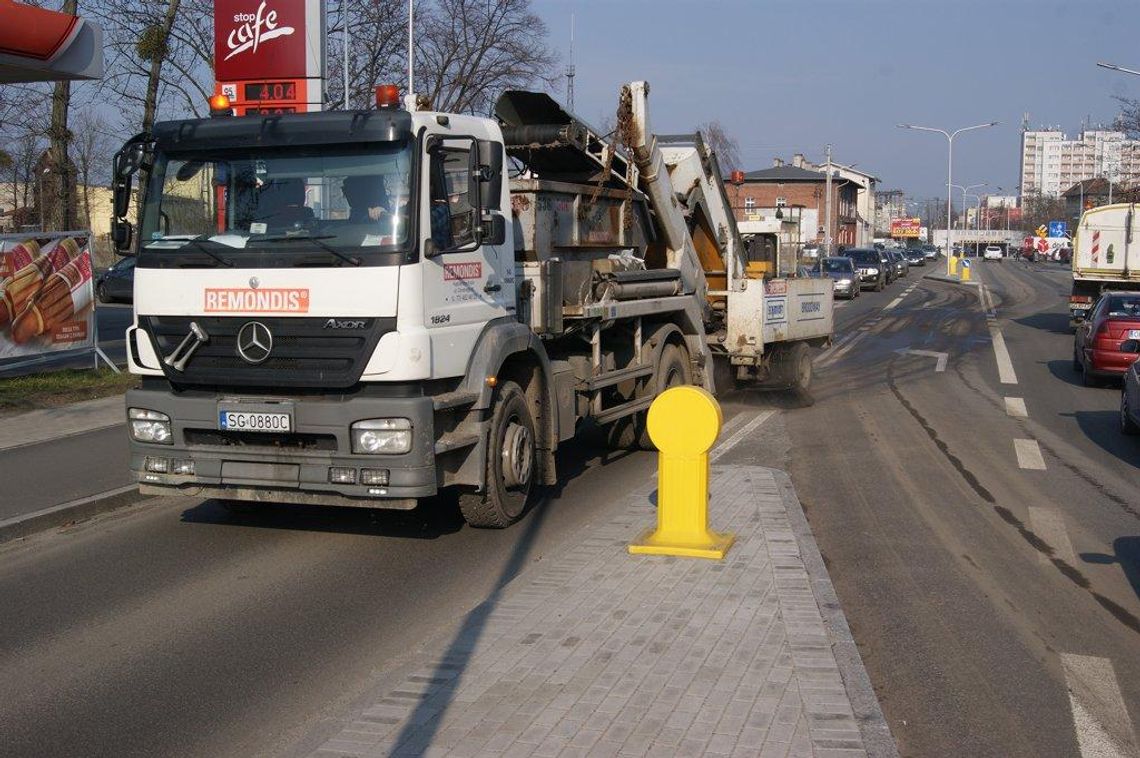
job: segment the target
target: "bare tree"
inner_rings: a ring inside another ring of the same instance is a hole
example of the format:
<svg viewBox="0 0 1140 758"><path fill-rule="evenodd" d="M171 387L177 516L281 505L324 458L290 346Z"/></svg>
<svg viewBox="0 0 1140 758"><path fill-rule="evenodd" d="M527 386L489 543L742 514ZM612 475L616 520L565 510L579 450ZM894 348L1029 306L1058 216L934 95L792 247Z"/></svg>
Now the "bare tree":
<svg viewBox="0 0 1140 758"><path fill-rule="evenodd" d="M374 85L382 83L403 84L406 80L406 6L400 3L375 3L368 0L354 0L348 4L348 20L351 42L349 52L349 107L368 109L373 104ZM330 108L342 108L344 102L343 83L344 18L341 12L342 6L337 2L335 10L331 9L328 17L327 84L327 101ZM417 3L417 18L422 17L425 3Z"/></svg>
<svg viewBox="0 0 1140 758"><path fill-rule="evenodd" d="M416 60L417 90L429 97L436 109L455 112L486 113L495 99L503 90L536 86L552 89L560 80L560 74L553 69L558 57L548 48L546 25L532 9L530 0L438 0L424 11L424 17L418 24Z"/></svg>
<svg viewBox="0 0 1140 758"><path fill-rule="evenodd" d="M174 101L180 114L201 115L213 90L212 55L212 4L205 0L91 0L90 15L100 21L105 31L107 61L104 82L122 101L133 104L141 110L135 118L126 115L128 125L148 130L164 110L173 109Z"/></svg>
<svg viewBox="0 0 1140 758"><path fill-rule="evenodd" d="M703 136L704 140L717 156L719 165L723 171L730 171L743 168L741 163L739 143L724 127L719 121L713 120L699 124L696 128Z"/></svg>
<svg viewBox="0 0 1140 758"><path fill-rule="evenodd" d="M82 214L80 218L85 221L87 230L92 228L92 206L91 189L93 185L105 186L109 184L110 158L116 148L105 119L94 111L83 111L75 121L73 152L82 203Z"/></svg>
<svg viewBox="0 0 1140 758"><path fill-rule="evenodd" d="M1121 96L1113 96L1120 105L1121 110L1114 122L1114 126L1124 131L1132 138L1140 138L1140 99L1134 99Z"/></svg>

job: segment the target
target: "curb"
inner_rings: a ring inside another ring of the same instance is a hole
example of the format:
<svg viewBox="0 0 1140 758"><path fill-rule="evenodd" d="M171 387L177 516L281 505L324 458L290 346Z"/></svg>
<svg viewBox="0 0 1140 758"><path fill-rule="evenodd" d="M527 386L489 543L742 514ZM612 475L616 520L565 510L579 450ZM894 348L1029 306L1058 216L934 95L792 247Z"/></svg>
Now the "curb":
<svg viewBox="0 0 1140 758"><path fill-rule="evenodd" d="M868 754L872 758L899 758L898 750L862 660L819 549L797 496L790 477L784 470L772 468L772 472L781 494L792 530L796 537L801 557L807 570L822 618L832 640L832 649Z"/></svg>
<svg viewBox="0 0 1140 758"><path fill-rule="evenodd" d="M71 501L23 515L0 521L0 544L74 522L88 519L100 514L152 499L139 493L137 484L129 485Z"/></svg>

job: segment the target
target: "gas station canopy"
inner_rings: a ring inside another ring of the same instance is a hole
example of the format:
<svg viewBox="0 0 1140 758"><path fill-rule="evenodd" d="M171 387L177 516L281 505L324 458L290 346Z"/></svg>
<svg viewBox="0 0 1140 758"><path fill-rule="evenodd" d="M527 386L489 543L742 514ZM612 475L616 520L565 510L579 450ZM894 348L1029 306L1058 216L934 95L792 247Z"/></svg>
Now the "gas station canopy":
<svg viewBox="0 0 1140 758"><path fill-rule="evenodd" d="M103 70L102 32L98 26L75 16L18 3L13 0L0 0L0 83L90 79L102 78Z"/></svg>

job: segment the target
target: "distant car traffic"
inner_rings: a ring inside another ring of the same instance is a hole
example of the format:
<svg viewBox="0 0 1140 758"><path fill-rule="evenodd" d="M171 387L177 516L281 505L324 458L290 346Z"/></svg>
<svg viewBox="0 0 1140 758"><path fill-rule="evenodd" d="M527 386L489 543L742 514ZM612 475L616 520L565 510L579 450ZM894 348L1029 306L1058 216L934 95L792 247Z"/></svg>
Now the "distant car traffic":
<svg viewBox="0 0 1140 758"><path fill-rule="evenodd" d="M898 279L907 277L909 273L909 265L905 256L899 249L886 251L892 263L894 272L894 278Z"/></svg>
<svg viewBox="0 0 1140 758"><path fill-rule="evenodd" d="M133 287L135 267L135 257L122 258L97 277L95 285L96 294L100 302L105 303L119 302L128 304L133 302Z"/></svg>
<svg viewBox="0 0 1140 758"><path fill-rule="evenodd" d="M846 299L852 299L858 296L861 290L860 279L853 260L849 257L843 256L823 258L822 265L824 273L833 280L833 289L835 297L842 297ZM819 267L815 267L813 274L819 276Z"/></svg>
<svg viewBox="0 0 1140 758"><path fill-rule="evenodd" d="M1085 386L1097 386L1102 380L1122 377L1137 359L1137 352L1123 350L1126 342L1140 340L1140 292L1108 292L1103 294L1093 307L1088 317L1077 327L1074 339L1073 369L1081 373Z"/></svg>
<svg viewBox="0 0 1140 758"><path fill-rule="evenodd" d="M853 248L845 251L845 256L853 261L859 275L860 287L880 291L888 284L888 277L891 266L884 252L874 248Z"/></svg>
<svg viewBox="0 0 1140 758"><path fill-rule="evenodd" d="M922 246L923 252L927 260L936 260L939 254L939 248L933 244L927 243Z"/></svg>
<svg viewBox="0 0 1140 758"><path fill-rule="evenodd" d="M1120 426L1122 433L1130 435L1140 434L1140 362L1134 361L1124 375L1122 386L1120 405ZM1140 341L1134 340L1126 340L1121 346L1120 351L1132 354L1140 353Z"/></svg>
<svg viewBox="0 0 1140 758"><path fill-rule="evenodd" d="M996 245L989 245L984 249L983 256L984 260L996 260L1000 262L1005 258L1001 247Z"/></svg>
<svg viewBox="0 0 1140 758"><path fill-rule="evenodd" d="M926 266L926 257L921 248L913 247L911 248L907 248L904 254L909 266Z"/></svg>

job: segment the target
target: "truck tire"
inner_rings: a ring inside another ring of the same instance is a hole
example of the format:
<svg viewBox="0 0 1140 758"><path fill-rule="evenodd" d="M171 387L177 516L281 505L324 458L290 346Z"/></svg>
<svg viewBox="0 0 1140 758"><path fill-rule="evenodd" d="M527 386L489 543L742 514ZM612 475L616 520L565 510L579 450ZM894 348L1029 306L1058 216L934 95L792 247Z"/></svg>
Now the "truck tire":
<svg viewBox="0 0 1140 758"><path fill-rule="evenodd" d="M774 349L769 377L765 384L768 388L801 391L806 391L810 386L812 378L812 360L807 344L803 342L778 344Z"/></svg>
<svg viewBox="0 0 1140 758"><path fill-rule="evenodd" d="M536 431L535 423L522 388L514 381L505 381L498 388L493 402L485 462L485 490L481 492L461 492L457 498L460 510L466 522L475 528L504 528L518 521L525 511L534 487L537 466Z"/></svg>
<svg viewBox="0 0 1140 758"><path fill-rule="evenodd" d="M808 390L811 384L813 368L810 352L807 344L803 342L797 342L792 347L788 354L789 385L790 389L803 392Z"/></svg>
<svg viewBox="0 0 1140 758"><path fill-rule="evenodd" d="M675 344L666 344L661 353L658 369L655 376L656 382L656 391L658 395L672 387L692 384L691 368L688 358L687 352ZM657 450L648 433L647 412L639 414L637 427L638 431L637 444L642 450Z"/></svg>

